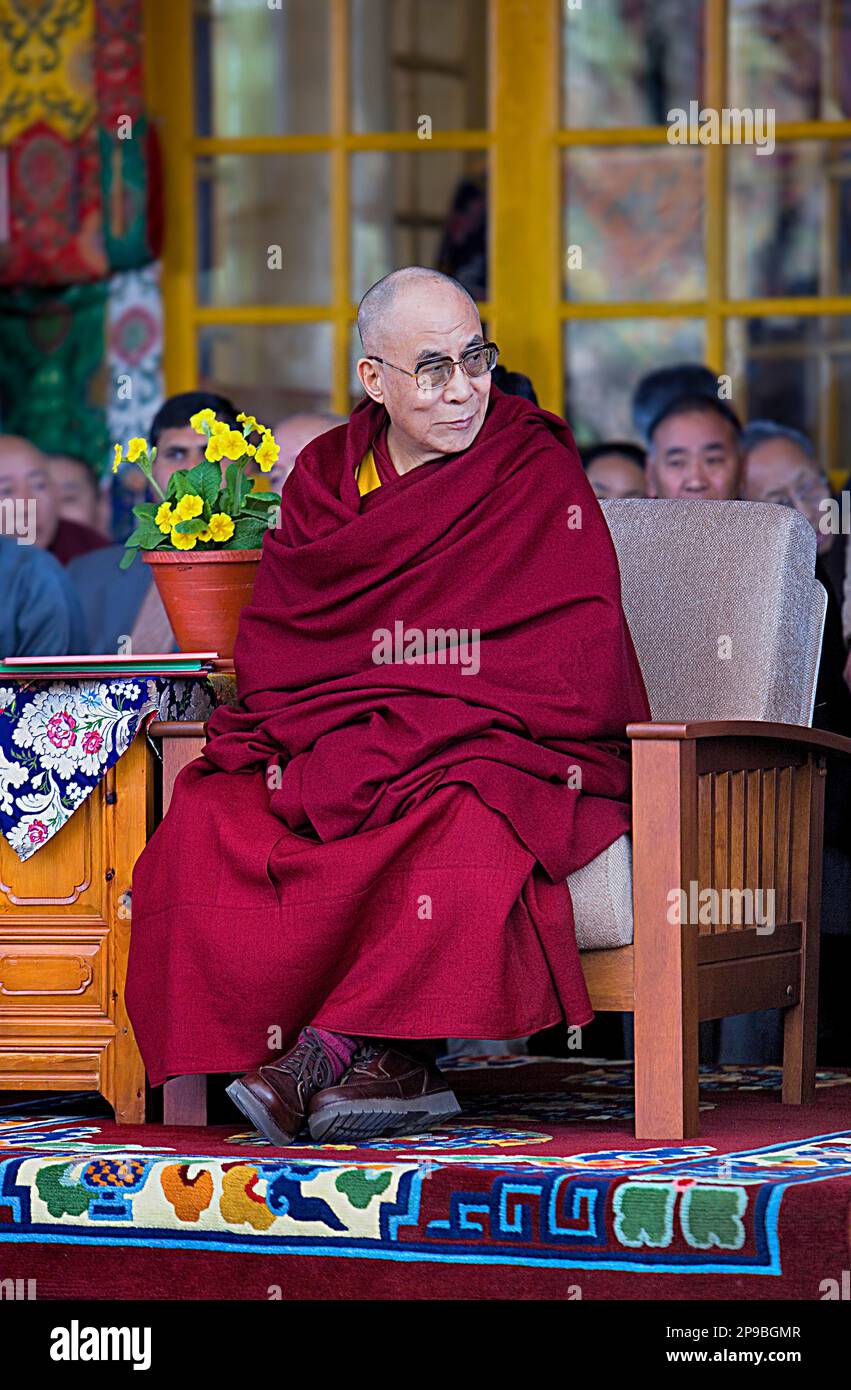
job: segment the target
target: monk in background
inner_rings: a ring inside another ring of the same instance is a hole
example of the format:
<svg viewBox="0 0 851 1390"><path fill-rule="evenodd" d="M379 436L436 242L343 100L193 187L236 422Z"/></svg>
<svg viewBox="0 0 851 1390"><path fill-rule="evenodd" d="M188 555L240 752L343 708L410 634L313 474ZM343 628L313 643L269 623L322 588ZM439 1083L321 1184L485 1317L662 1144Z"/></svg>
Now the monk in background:
<svg viewBox="0 0 851 1390"><path fill-rule="evenodd" d="M476 304L456 281L416 266L383 278L365 295L357 316L363 349L357 370L366 395L347 422L305 447L284 488L279 527L267 532L252 602L243 611L235 651L238 703L213 712L204 753L177 777L170 809L135 866L127 1005L152 1086L175 1074L248 1071L227 1089L237 1106L271 1143L288 1145L306 1124L316 1143L416 1132L458 1113L458 1102L432 1059L433 1046L447 1037L512 1039L562 1022L583 1026L594 1017L580 965L567 876L596 857L630 827L630 762L624 726L651 716L622 605L614 545L565 422L527 400L502 393L490 382L498 348L485 340Z"/></svg>
<svg viewBox="0 0 851 1390"><path fill-rule="evenodd" d="M34 544L54 555L61 564L66 565L76 557L110 545L110 539L90 525L62 516L60 497L48 457L26 439L16 436L0 435L0 500L7 500L33 518Z"/></svg>

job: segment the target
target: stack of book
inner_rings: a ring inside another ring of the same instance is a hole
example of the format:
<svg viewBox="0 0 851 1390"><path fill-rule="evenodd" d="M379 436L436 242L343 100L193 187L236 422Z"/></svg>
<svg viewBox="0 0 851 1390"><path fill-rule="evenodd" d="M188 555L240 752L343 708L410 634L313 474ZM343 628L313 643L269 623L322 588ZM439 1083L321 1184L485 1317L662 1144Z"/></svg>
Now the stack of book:
<svg viewBox="0 0 851 1390"><path fill-rule="evenodd" d="M217 652L180 652L176 653L144 653L129 655L106 653L86 655L74 654L55 657L13 657L0 662L0 679L30 679L36 677L50 677L55 680L89 678L167 676L203 675L228 663L219 662Z"/></svg>

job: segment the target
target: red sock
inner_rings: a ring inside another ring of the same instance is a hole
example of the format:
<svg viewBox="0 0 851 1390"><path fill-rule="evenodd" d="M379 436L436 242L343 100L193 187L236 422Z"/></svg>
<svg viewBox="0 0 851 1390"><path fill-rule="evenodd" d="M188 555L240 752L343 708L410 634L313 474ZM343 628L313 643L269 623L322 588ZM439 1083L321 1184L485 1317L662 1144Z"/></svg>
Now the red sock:
<svg viewBox="0 0 851 1390"><path fill-rule="evenodd" d="M312 1024L310 1029L319 1039L334 1070L334 1080L339 1080L351 1064L357 1045L357 1039L345 1034L332 1032Z"/></svg>

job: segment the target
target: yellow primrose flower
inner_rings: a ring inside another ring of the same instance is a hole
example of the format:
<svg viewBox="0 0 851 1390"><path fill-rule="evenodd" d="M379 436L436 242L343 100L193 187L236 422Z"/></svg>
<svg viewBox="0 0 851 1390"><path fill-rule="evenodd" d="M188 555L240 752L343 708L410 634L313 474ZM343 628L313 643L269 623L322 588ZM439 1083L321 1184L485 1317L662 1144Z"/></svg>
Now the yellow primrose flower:
<svg viewBox="0 0 851 1390"><path fill-rule="evenodd" d="M211 431L216 421L215 411L210 408L205 408L190 417L190 427L198 433L203 433L205 424Z"/></svg>
<svg viewBox="0 0 851 1390"><path fill-rule="evenodd" d="M231 426L226 422L215 419L211 426L211 433L214 435L222 435L230 432Z"/></svg>
<svg viewBox="0 0 851 1390"><path fill-rule="evenodd" d="M196 539L200 542L208 542L214 539L209 526L208 526L201 532L196 534Z"/></svg>
<svg viewBox="0 0 851 1390"><path fill-rule="evenodd" d="M248 445L247 452L250 457L255 457L257 451L255 445L251 444L252 445Z"/></svg>
<svg viewBox="0 0 851 1390"><path fill-rule="evenodd" d="M228 540L233 536L235 528L232 518L225 513L215 513L210 517L209 528L212 539L223 542Z"/></svg>
<svg viewBox="0 0 851 1390"><path fill-rule="evenodd" d="M255 458L263 472L269 472L278 458L280 449L271 432L267 431L264 435L261 445L257 449Z"/></svg>
<svg viewBox="0 0 851 1390"><path fill-rule="evenodd" d="M187 494L178 501L174 510L174 515L178 521L188 520L200 516L203 511L203 500L198 494Z"/></svg>
<svg viewBox="0 0 851 1390"><path fill-rule="evenodd" d="M189 535L180 533L176 530L172 530L171 535L171 540L176 549L181 550L189 550L195 547L197 539L196 535Z"/></svg>
<svg viewBox="0 0 851 1390"><path fill-rule="evenodd" d="M243 434L236 430L230 430L225 434L221 434L222 446L222 451L225 457L234 461L242 458L246 450L246 443Z"/></svg>
<svg viewBox="0 0 851 1390"><path fill-rule="evenodd" d="M157 526L164 534L168 534L174 523L175 519L172 509L171 504L167 502L163 502L158 509L154 519Z"/></svg>
<svg viewBox="0 0 851 1390"><path fill-rule="evenodd" d="M253 415L247 415L241 412L237 416L237 422L242 424L245 428L245 433L251 433L256 431L260 431L264 428L259 424Z"/></svg>
<svg viewBox="0 0 851 1390"><path fill-rule="evenodd" d="M123 459L122 446L118 443L114 445L114 461L112 469L113 473L116 473Z"/></svg>
<svg viewBox="0 0 851 1390"><path fill-rule="evenodd" d="M134 437L129 442L127 448L127 458L129 462L133 463L137 462L140 456L147 453L147 442L144 438L138 437Z"/></svg>
<svg viewBox="0 0 851 1390"><path fill-rule="evenodd" d="M205 453L206 460L214 462L219 462L223 455L223 436L220 434L212 434L209 438Z"/></svg>

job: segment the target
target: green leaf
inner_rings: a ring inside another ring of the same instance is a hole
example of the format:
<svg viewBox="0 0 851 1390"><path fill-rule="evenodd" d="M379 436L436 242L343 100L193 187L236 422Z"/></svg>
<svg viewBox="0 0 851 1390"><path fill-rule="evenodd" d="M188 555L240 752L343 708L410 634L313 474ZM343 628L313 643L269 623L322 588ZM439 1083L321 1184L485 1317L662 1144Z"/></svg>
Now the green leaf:
<svg viewBox="0 0 851 1390"><path fill-rule="evenodd" d="M125 544L148 550L157 548L165 541L165 536L156 525L151 518L140 518L140 524L134 531Z"/></svg>
<svg viewBox="0 0 851 1390"><path fill-rule="evenodd" d="M154 518L159 507L160 503L154 502L147 502L134 506L132 509L133 514L139 519Z"/></svg>
<svg viewBox="0 0 851 1390"><path fill-rule="evenodd" d="M267 529L265 517L243 516L235 518L235 528L233 536L221 548L226 549L253 549L261 547L263 536Z"/></svg>
<svg viewBox="0 0 851 1390"><path fill-rule="evenodd" d="M227 470L226 481L226 495L224 508L231 516L236 517L242 509L246 497L250 494L253 484L251 479L247 477L244 469L235 464L231 464Z"/></svg>
<svg viewBox="0 0 851 1390"><path fill-rule="evenodd" d="M169 501L179 500L188 493L194 492L194 488L187 484L188 475L191 470L184 469L175 471L169 480L166 496Z"/></svg>
<svg viewBox="0 0 851 1390"><path fill-rule="evenodd" d="M243 506L258 510L265 510L271 507L278 507L281 503L281 498L280 494L269 491L267 492L252 492L245 497Z"/></svg>
<svg viewBox="0 0 851 1390"><path fill-rule="evenodd" d="M129 545L129 541L125 543L126 547L119 565L119 569L127 569L134 561L138 552L138 547Z"/></svg>
<svg viewBox="0 0 851 1390"><path fill-rule="evenodd" d="M178 522L172 529L181 534L192 535L197 535L207 528L208 522L202 517L198 517Z"/></svg>
<svg viewBox="0 0 851 1390"><path fill-rule="evenodd" d="M205 460L186 473L187 490L201 496L206 504L213 510L221 489L221 469L218 463Z"/></svg>

